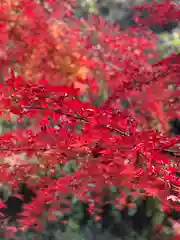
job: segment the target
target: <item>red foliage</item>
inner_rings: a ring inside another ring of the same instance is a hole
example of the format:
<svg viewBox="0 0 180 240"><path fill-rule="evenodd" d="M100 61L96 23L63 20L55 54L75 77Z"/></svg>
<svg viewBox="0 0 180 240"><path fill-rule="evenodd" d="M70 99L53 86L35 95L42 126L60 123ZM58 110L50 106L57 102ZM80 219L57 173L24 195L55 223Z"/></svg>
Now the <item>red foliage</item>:
<svg viewBox="0 0 180 240"><path fill-rule="evenodd" d="M142 23L146 25L152 25L156 23L161 24L165 24L169 22L167 21L179 21L180 19L180 9L178 3L174 2L176 1L168 0L152 0L152 2L151 4L147 3L142 4L141 6L137 6L136 9L137 11L138 9L139 13L136 17L136 21L140 23ZM148 12L149 17L143 18L143 12Z"/></svg>
<svg viewBox="0 0 180 240"><path fill-rule="evenodd" d="M70 56L72 63L89 70L82 83L89 86L89 101L81 101L83 89L78 89L82 82L79 75L71 75L70 83L67 75L63 76L48 67L49 56L54 57L55 51L51 52L59 40L59 34L54 39L47 30L47 16L41 7L31 0L31 8L26 1L21 9L27 21L26 27L18 28L20 40L14 34L8 39L16 42L16 48L8 46L6 59L4 66L9 67L15 58L16 62L22 67L25 55L27 59L30 50L43 42L46 48L37 49L37 62L42 56L43 50L48 48L49 52L44 54L48 61L40 61L39 68L41 78L27 80L24 76L15 77L12 71L10 76L0 85L0 102L1 116L11 118L12 114L18 116L18 121L24 121L28 118L31 123L27 130L18 128L9 133L0 136L0 156L2 160L0 167L0 183L7 183L17 190L19 183L24 182L35 190L37 197L30 203L25 206L23 214L25 218L21 219L20 223L23 229L36 224L41 227L39 216L46 219L46 213L52 213L61 209L58 203L67 201L66 194L72 194L82 200L91 203L93 199L97 203L103 195L103 186L118 186L123 196L114 201L118 206L125 205L128 195L153 196L161 199L163 209L179 208L179 203L168 199L169 195L173 195L179 198L180 179L177 175L180 165L175 153L180 151L180 137L168 134L167 119L179 113L179 82L180 72L179 55L173 56L154 65L150 64L150 60L156 56L154 36L144 30L140 36L134 28L129 32L120 33L116 27L110 32L111 25L106 24L102 19L92 17L90 23L77 19L73 16L64 22L68 26L63 33L67 37L62 44L76 53ZM103 80L107 91L110 96L106 102L99 107L93 105L94 101L99 93L101 81ZM72 160L76 161L77 168L70 176L65 170L61 169L60 175L57 179L57 165L63 166ZM129 100L129 109L120 108L117 102L122 99ZM152 123L154 117L162 126L156 132ZM15 155L16 159L14 164L8 160ZM40 32L39 36L34 34L33 28ZM59 51L63 59L66 51ZM3 33L4 38L3 43L7 41L7 35ZM80 85L71 84L78 80ZM131 192L127 194L125 190L130 188ZM21 153L27 154L23 160ZM169 85L173 85L174 89L169 89ZM169 152L176 156L167 155ZM54 218L50 214L49 219ZM83 31L80 27L84 27Z"/></svg>
<svg viewBox="0 0 180 240"><path fill-rule="evenodd" d="M14 186L21 182L26 182L30 186L36 189L37 197L34 201L25 208L25 214L29 218L22 223L30 225L36 222L39 215L43 214L45 206L48 207L48 211L58 210L57 203L61 200L56 198L56 194L60 193L62 202L64 197L71 193L84 201L92 200L94 196L87 196L87 192L96 192L97 196L102 195L102 186L110 186L115 185L121 189L128 188L140 195L140 189L145 189L145 195L149 195L157 197L161 200L163 204L172 207L172 203L167 200L167 197L172 194L172 186L176 188L173 194L179 197L179 190L180 181L176 174L179 168L179 163L178 158L172 158L162 152L179 150L180 137L163 136L163 135L153 131L138 130L136 126L136 121L129 115L117 110L113 110L109 105L97 108L92 107L89 103L85 103L78 100L77 91L71 88L63 87L53 87L44 80L37 83L27 83L20 77L15 78L13 75L1 87L1 109L6 109L6 112L10 112L17 115L22 119L26 117L33 119L31 129L27 130L16 130L10 133L1 136L1 157L7 157L20 152L25 152L28 157L25 163L17 164L13 166L12 171L9 171L9 164L1 165L1 170L0 181L10 183ZM62 177L58 179L51 179L56 173L56 164L63 165L73 159L79 167L70 177L62 169ZM56 124L56 128L49 123L51 118ZM82 125L80 134L77 130L78 125ZM96 184L93 188L89 184ZM118 205L120 200L117 200Z"/></svg>

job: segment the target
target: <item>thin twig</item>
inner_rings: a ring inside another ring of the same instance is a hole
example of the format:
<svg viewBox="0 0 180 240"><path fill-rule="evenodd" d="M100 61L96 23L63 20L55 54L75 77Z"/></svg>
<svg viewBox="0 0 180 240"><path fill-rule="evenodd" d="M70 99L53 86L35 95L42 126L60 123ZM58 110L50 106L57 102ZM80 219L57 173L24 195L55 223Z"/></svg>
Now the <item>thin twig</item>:
<svg viewBox="0 0 180 240"><path fill-rule="evenodd" d="M79 116L75 116L73 115L68 113L64 113L62 110L58 109L55 109L57 110L53 110L57 113L59 113L65 115L65 116L73 118L78 120L83 121L87 123L89 123L88 119L87 119L83 117L77 113L75 113ZM126 136L130 136L130 133L129 132L125 132L118 129L116 129L108 125L102 125L102 127L106 128L121 135ZM47 109L39 107L40 108L32 108L33 109L47 110ZM32 107L24 107L30 109L32 109L30 108Z"/></svg>

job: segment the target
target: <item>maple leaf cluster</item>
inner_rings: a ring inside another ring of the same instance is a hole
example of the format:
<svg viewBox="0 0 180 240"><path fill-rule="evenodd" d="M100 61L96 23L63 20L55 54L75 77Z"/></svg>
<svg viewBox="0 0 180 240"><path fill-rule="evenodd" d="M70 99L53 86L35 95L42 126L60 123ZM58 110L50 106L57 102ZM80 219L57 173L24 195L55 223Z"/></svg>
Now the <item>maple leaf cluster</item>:
<svg viewBox="0 0 180 240"><path fill-rule="evenodd" d="M89 204L89 211L93 214L96 209L92 208L93 203L101 205L101 199L104 194L104 187L116 186L121 194L112 202L120 208L133 203L127 203L128 198L150 196L158 198L162 204L162 210L167 211L173 208L180 210L179 201L173 201L169 196L179 199L180 192L179 165L180 137L169 133L168 120L174 117L179 117L179 97L180 55L174 55L155 64L151 64L157 56L156 43L156 38L144 28L135 28L122 32L114 25L106 22L100 17L90 16L88 21L76 17L72 9L72 2L64 2L57 8L58 1L52 1L42 2L20 0L16 2L6 1L1 5L1 48L2 52L1 63L2 80L0 86L0 113L3 118L11 120L12 116L16 116L17 122L22 123L29 118L31 124L26 128L17 128L0 136L0 183L10 185L16 195L20 183L26 183L34 192L36 196L29 204L25 204L18 223L21 231L31 227L41 228L45 219L54 219L57 211L65 212L69 210L70 201L66 198L70 194ZM96 106L95 102L104 90L107 95L100 106ZM75 167L70 174L63 168L73 160ZM128 108L121 103L124 99L128 104ZM68 208L61 207L60 203L66 204ZM167 8L172 3L166 1ZM174 14L180 13L174 8ZM49 4L47 9L44 4ZM13 69L8 73L9 68ZM125 190L130 189L130 193Z"/></svg>

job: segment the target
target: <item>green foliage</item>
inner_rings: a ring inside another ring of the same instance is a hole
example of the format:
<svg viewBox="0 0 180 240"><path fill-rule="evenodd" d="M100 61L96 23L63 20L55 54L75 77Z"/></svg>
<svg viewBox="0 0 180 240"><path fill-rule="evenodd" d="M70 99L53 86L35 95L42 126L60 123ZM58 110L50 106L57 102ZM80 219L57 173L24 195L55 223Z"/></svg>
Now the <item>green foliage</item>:
<svg viewBox="0 0 180 240"><path fill-rule="evenodd" d="M180 53L180 31L177 29L178 30L173 33L174 34L169 34L167 33L159 35L159 48L161 55L161 57L166 57L170 55L171 55L172 52Z"/></svg>

